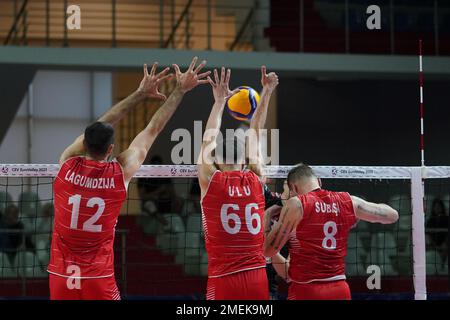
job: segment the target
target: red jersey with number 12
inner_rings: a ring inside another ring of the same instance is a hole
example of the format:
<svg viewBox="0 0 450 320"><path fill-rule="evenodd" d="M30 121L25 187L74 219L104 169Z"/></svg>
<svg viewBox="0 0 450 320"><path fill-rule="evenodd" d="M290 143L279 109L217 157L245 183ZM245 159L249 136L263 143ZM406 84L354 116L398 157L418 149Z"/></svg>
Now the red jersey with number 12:
<svg viewBox="0 0 450 320"><path fill-rule="evenodd" d="M83 157L76 157L68 160L63 164L54 182L54 196L55 216L50 259L48 272L65 277L94 278L108 277L114 275L114 259L113 246L115 234L115 228L121 208L126 198L126 189L124 181L122 168L118 162L103 162L88 160Z"/></svg>
<svg viewBox="0 0 450 320"><path fill-rule="evenodd" d="M216 171L212 177L207 191L202 201L202 215L205 237L205 243L208 256L208 277L219 277L242 271L266 267L266 263L263 253L264 236L263 221L265 201L261 182L258 176L252 171L230 171L226 172Z"/></svg>
<svg viewBox="0 0 450 320"><path fill-rule="evenodd" d="M344 192L335 192L319 189L299 196L303 209L303 216L292 236L290 240L290 261L289 276L292 281L300 283L307 283L317 281L332 281L345 279L345 257L347 253L347 243L348 235L350 230L356 222L352 199L348 193Z"/></svg>

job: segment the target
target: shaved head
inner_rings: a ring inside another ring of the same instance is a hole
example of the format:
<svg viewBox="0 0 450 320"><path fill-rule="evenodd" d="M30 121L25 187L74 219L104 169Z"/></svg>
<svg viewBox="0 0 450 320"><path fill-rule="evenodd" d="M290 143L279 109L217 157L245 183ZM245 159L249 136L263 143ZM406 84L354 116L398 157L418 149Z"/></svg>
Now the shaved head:
<svg viewBox="0 0 450 320"><path fill-rule="evenodd" d="M312 168L305 164L301 163L293 167L288 174L287 178L288 184L292 184L300 181L306 179L317 178L312 169Z"/></svg>
<svg viewBox="0 0 450 320"><path fill-rule="evenodd" d="M300 163L292 168L288 174L287 178L287 182L290 190L298 194L304 194L309 192L317 188L320 188L321 183L319 178L315 174L312 168L306 164Z"/></svg>

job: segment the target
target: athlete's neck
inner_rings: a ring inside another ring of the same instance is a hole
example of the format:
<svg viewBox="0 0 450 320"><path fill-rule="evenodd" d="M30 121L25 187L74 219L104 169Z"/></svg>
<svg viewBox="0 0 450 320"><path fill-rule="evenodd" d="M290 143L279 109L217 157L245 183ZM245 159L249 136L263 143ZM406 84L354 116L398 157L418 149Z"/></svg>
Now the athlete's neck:
<svg viewBox="0 0 450 320"><path fill-rule="evenodd" d="M300 195L301 194L306 194L315 191L320 190L321 188L319 181L316 179L311 179L309 180L304 182L298 185Z"/></svg>
<svg viewBox="0 0 450 320"><path fill-rule="evenodd" d="M222 165L218 165L218 167L222 172L229 171L241 171L242 169L242 165L230 164L220 164Z"/></svg>
<svg viewBox="0 0 450 320"><path fill-rule="evenodd" d="M105 158L98 158L92 157L88 155L85 155L85 159L87 160L101 162L107 162L107 157Z"/></svg>

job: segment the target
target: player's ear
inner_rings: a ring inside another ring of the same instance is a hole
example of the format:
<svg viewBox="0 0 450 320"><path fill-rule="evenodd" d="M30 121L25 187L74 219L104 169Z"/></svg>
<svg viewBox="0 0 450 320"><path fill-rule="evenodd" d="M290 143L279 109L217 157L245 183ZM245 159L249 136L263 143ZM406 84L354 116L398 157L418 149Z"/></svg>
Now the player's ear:
<svg viewBox="0 0 450 320"><path fill-rule="evenodd" d="M286 184L289 191L290 198L291 197L292 197L294 193L295 192L294 187L292 183L288 183L286 179Z"/></svg>
<svg viewBox="0 0 450 320"><path fill-rule="evenodd" d="M108 146L107 157L105 158L109 158L113 152L114 146L114 144L110 144L109 148Z"/></svg>
<svg viewBox="0 0 450 320"><path fill-rule="evenodd" d="M300 192L300 188L295 184L293 184L295 194L298 195L302 194Z"/></svg>

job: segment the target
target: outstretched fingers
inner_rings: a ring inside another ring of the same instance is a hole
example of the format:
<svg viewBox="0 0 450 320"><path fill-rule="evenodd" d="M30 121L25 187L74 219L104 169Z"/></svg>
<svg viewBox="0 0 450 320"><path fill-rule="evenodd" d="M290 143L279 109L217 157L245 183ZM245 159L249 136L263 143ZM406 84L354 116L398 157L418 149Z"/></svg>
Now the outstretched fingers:
<svg viewBox="0 0 450 320"><path fill-rule="evenodd" d="M176 64L174 64L172 65L177 75L180 75L181 73L181 71L178 65Z"/></svg>
<svg viewBox="0 0 450 320"><path fill-rule="evenodd" d="M211 71L207 71L207 72L202 73L198 75L197 74L198 79L202 79L205 78L211 74Z"/></svg>
<svg viewBox="0 0 450 320"><path fill-rule="evenodd" d="M217 69L214 69L214 73L215 83L218 84L220 83Z"/></svg>
<svg viewBox="0 0 450 320"><path fill-rule="evenodd" d="M206 80L207 82L211 84L211 86L215 88L216 87L216 83L211 79L212 78L208 76Z"/></svg>
<svg viewBox="0 0 450 320"><path fill-rule="evenodd" d="M165 75L166 77L167 71L168 73L170 69L171 68L167 67L165 69L156 75L157 76L155 77L159 79L164 77Z"/></svg>
<svg viewBox="0 0 450 320"><path fill-rule="evenodd" d="M206 60L203 60L201 64L198 66L197 67L194 71L194 73L198 74L205 66L207 62Z"/></svg>
<svg viewBox="0 0 450 320"><path fill-rule="evenodd" d="M231 73L231 69L227 69L227 71L225 81L226 84L229 84Z"/></svg>
<svg viewBox="0 0 450 320"><path fill-rule="evenodd" d="M220 77L221 84L223 84L225 80L225 69L223 66L221 69L221 79Z"/></svg>
<svg viewBox="0 0 450 320"><path fill-rule="evenodd" d="M143 67L144 76L147 77L149 75L148 70L148 65L146 64L144 64Z"/></svg>
<svg viewBox="0 0 450 320"><path fill-rule="evenodd" d="M198 59L198 57L194 57L188 69L188 71L192 72L193 71Z"/></svg>
<svg viewBox="0 0 450 320"><path fill-rule="evenodd" d="M240 89L238 88L236 89L232 91L231 90L230 96L232 96L237 93L240 92Z"/></svg>
<svg viewBox="0 0 450 320"><path fill-rule="evenodd" d="M150 71L150 76L154 76L155 75L158 64L158 62L155 62L152 66L151 73Z"/></svg>
<svg viewBox="0 0 450 320"><path fill-rule="evenodd" d="M171 74L167 74L169 75L166 75L162 77L161 76L158 80L158 82L166 81L164 80L169 80L175 75Z"/></svg>
<svg viewBox="0 0 450 320"><path fill-rule="evenodd" d="M205 84L209 83L209 80L205 79L201 80L198 80L198 84Z"/></svg>

